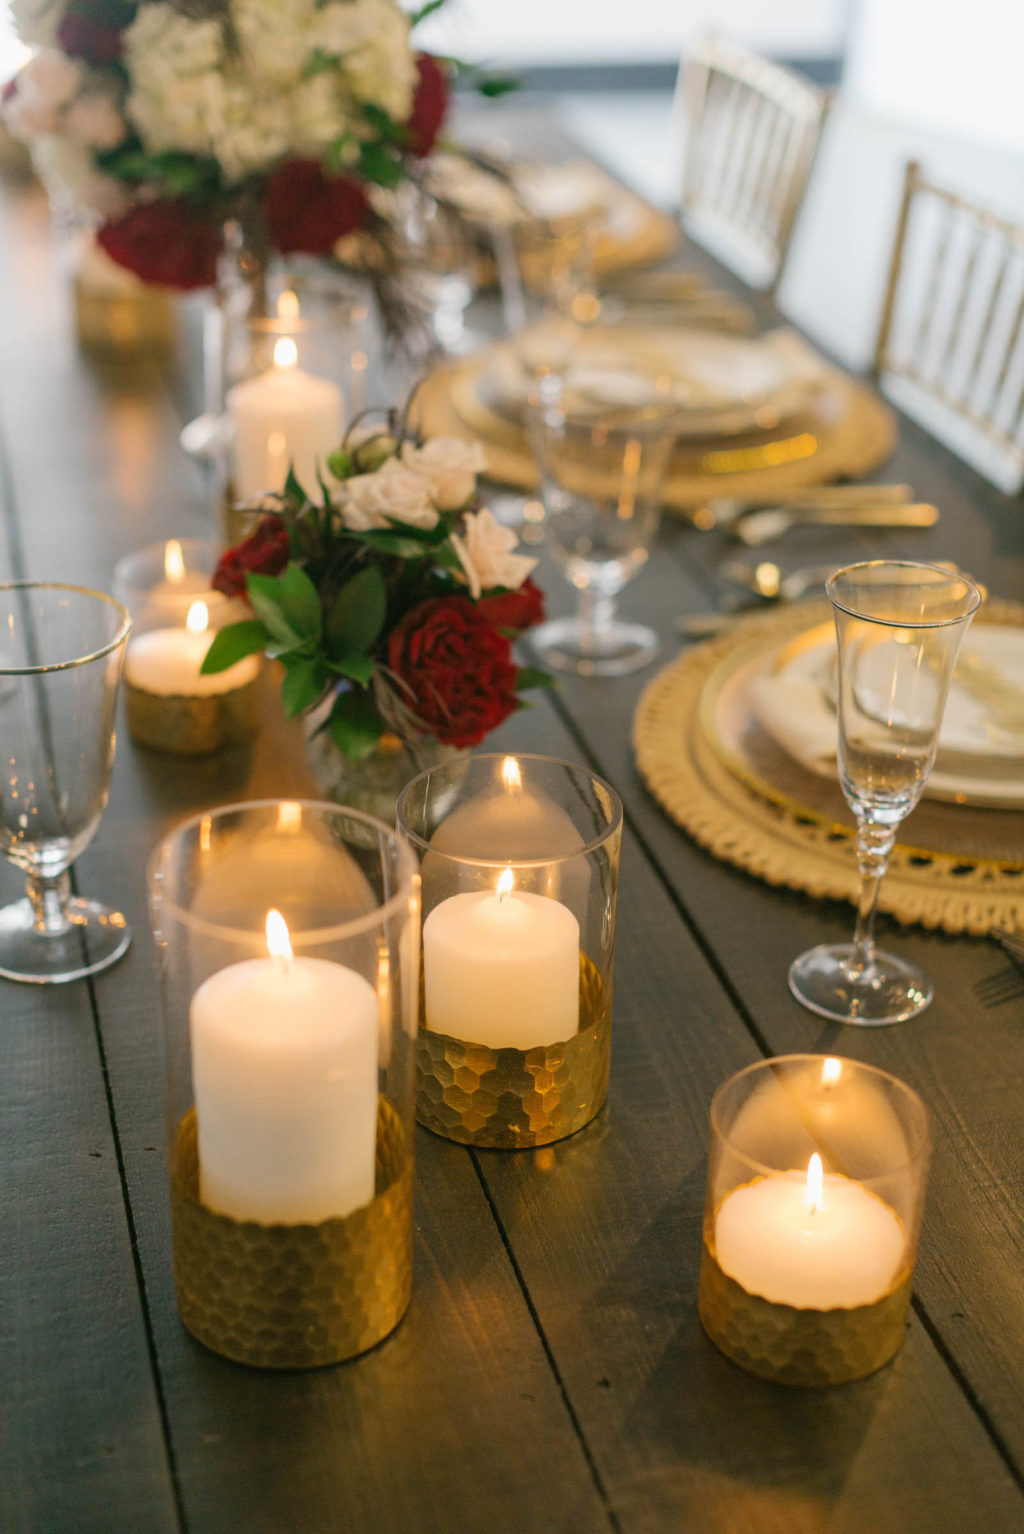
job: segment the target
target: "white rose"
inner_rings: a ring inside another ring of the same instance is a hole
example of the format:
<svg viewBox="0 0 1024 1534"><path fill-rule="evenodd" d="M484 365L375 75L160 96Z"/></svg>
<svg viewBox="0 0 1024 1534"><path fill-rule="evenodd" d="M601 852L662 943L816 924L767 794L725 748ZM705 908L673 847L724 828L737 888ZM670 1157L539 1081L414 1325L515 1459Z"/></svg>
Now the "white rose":
<svg viewBox="0 0 1024 1534"><path fill-rule="evenodd" d="M419 474L405 466L398 459L390 458L374 473L355 476L345 482L343 489L342 515L346 526L355 531L389 527L389 519L425 530L432 530L438 522L438 511L431 501L428 482Z"/></svg>
<svg viewBox="0 0 1024 1534"><path fill-rule="evenodd" d="M465 505L475 492L477 475L487 468L486 456L480 444L467 442L457 438L435 438L428 440L420 449L408 444L403 447L402 456L406 465L421 475L428 481L432 498L441 511L455 511Z"/></svg>
<svg viewBox="0 0 1024 1534"><path fill-rule="evenodd" d="M520 587L537 563L535 559L513 553L518 541L513 532L498 523L489 509L485 508L476 514L466 514L463 536L453 535L452 540L467 579L472 597L477 600L483 591L496 587L515 590Z"/></svg>
<svg viewBox="0 0 1024 1534"><path fill-rule="evenodd" d="M16 77L16 89L4 112L4 119L15 136L28 138L60 131L62 109L74 98L82 82L82 68L58 49L44 48L26 63Z"/></svg>
<svg viewBox="0 0 1024 1534"><path fill-rule="evenodd" d="M96 213L106 221L122 217L131 205L131 197L124 183L98 172L91 151L82 144L66 135L45 137L33 147L33 157L41 178L48 189L56 188L71 193L82 208Z"/></svg>
<svg viewBox="0 0 1024 1534"><path fill-rule="evenodd" d="M76 139L85 145L100 150L112 149L121 143L127 135L127 126L113 99L106 93L92 92L82 95L67 108L64 114L64 127Z"/></svg>

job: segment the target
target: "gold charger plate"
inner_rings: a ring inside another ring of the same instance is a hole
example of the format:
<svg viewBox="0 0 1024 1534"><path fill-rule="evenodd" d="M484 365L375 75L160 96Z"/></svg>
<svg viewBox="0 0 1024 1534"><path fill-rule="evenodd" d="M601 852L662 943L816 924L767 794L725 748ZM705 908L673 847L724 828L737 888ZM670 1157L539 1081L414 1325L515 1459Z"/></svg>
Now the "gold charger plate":
<svg viewBox="0 0 1024 1534"><path fill-rule="evenodd" d="M856 901L858 881L852 819L838 788L800 767L769 738L755 770L722 744L707 727L714 700L731 675L758 653L765 653L826 619L828 608L814 602L746 618L719 637L683 653L647 686L635 713L633 737L639 769L649 789L668 814L713 855L773 884L802 890L815 896ZM903 827L880 892L880 908L902 922L982 935L995 926L1024 927L1024 813L927 803L919 806ZM991 621L1024 623L1024 606L991 600L987 614Z"/></svg>
<svg viewBox="0 0 1024 1534"><path fill-rule="evenodd" d="M870 390L820 361L821 384L814 410L795 417L781 432L740 437L711 445L691 445L675 458L663 501L668 509L687 511L702 505L710 496L725 494L783 500L789 492L840 478L862 478L877 468L890 455L897 441L893 412ZM491 479L527 490L537 489L536 466L521 428L480 401L477 381L490 362L495 348L488 348L469 359L437 369L421 385L415 403L416 427L427 436L452 436L483 444ZM594 489L602 489L601 475L595 473ZM793 343L809 351L790 331Z"/></svg>

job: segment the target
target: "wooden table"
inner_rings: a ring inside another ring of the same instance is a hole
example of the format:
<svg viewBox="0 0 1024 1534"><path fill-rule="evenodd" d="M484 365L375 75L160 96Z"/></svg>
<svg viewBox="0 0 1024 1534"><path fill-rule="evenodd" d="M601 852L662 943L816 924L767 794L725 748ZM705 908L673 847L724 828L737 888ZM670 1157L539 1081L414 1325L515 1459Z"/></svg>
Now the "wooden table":
<svg viewBox="0 0 1024 1534"><path fill-rule="evenodd" d="M1024 1001L981 1010L973 987L1006 964L992 944L902 930L893 940L935 978L936 1000L921 1020L875 1033L830 1026L798 1008L785 987L788 961L809 944L848 935L852 912L768 887L706 856L660 814L637 780L628 737L641 677L576 683L503 729L493 744L589 761L620 789L629 817L621 885L612 1085L608 1107L583 1133L542 1153L473 1153L419 1131L416 1278L412 1308L396 1334L363 1360L310 1374L270 1375L228 1364L190 1340L176 1316L171 1283L157 986L145 907L144 862L160 831L188 812L258 793L294 793L304 786L280 720L253 752L180 764L120 743L109 807L94 843L76 865L81 886L124 907L136 934L128 959L92 983L45 989L0 984L0 1325L2 1329L0 1526L11 1534L321 1534L599 1534L826 1534L918 1530L933 1534L1021 1534L1024 1522ZM913 1083L934 1111L936 1156L907 1344L891 1366L860 1384L809 1394L768 1386L732 1367L702 1335L695 1312L710 1096L725 1076L761 1055L823 1049L874 1062ZM108 586L118 555L161 536L209 530L206 489L175 438L193 404L194 367L105 371L77 354L40 194L7 192L0 202L1 572ZM837 563L866 550L955 558L1007 596L1024 591L1022 507L998 495L908 423L889 477L905 478L944 512L935 532L826 542ZM713 605L721 542L674 523L622 607L654 616L670 656L673 616ZM806 532L788 546L817 559L822 535ZM16 895L19 881L4 867L0 895ZM551 576L552 608L570 602Z"/></svg>

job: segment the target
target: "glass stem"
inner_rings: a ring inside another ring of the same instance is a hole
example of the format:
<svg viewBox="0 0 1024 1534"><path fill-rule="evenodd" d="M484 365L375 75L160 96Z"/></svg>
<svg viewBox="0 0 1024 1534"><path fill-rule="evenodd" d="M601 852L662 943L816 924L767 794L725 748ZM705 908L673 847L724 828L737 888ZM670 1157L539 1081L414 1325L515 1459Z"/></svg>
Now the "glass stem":
<svg viewBox="0 0 1024 1534"><path fill-rule="evenodd" d="M857 844L858 866L861 881L858 899L857 916L853 942L854 950L849 967L853 975L860 975L873 965L875 948L874 939L874 928L880 884L886 870L895 839L895 827L881 825L859 817L857 825Z"/></svg>
<svg viewBox="0 0 1024 1534"><path fill-rule="evenodd" d="M45 876L29 873L27 877L27 894L33 910L35 928L39 933L49 936L56 936L69 931L70 924L67 914L67 907L71 897L70 873L66 870L56 876Z"/></svg>
<svg viewBox="0 0 1024 1534"><path fill-rule="evenodd" d="M597 654L602 648L601 639L613 625L615 612L615 597L599 592L590 586L580 589L577 614L581 630L581 647Z"/></svg>

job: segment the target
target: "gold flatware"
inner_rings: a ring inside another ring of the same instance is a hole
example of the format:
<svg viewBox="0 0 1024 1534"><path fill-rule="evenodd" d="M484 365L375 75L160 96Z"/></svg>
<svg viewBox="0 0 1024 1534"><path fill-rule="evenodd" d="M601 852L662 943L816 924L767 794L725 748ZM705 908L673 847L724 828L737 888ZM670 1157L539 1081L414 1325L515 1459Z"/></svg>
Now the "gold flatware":
<svg viewBox="0 0 1024 1534"><path fill-rule="evenodd" d="M939 513L936 506L926 503L892 504L867 503L844 505L786 504L744 514L730 531L747 546L756 547L782 536L793 526L808 524L821 525L900 528L929 528L938 521Z"/></svg>
<svg viewBox="0 0 1024 1534"><path fill-rule="evenodd" d="M830 574L836 569L835 563L803 567L785 574L775 562L729 561L721 567L721 574L730 581L742 586L767 601L795 601L816 587L823 587Z"/></svg>
<svg viewBox="0 0 1024 1534"><path fill-rule="evenodd" d="M906 484L875 484L853 483L809 487L805 490L793 493L787 497L787 506L812 507L825 507L857 505L868 503L881 505L904 504L913 501L913 488ZM697 526L703 530L730 527L742 516L771 504L763 497L717 496L711 498L693 514Z"/></svg>

